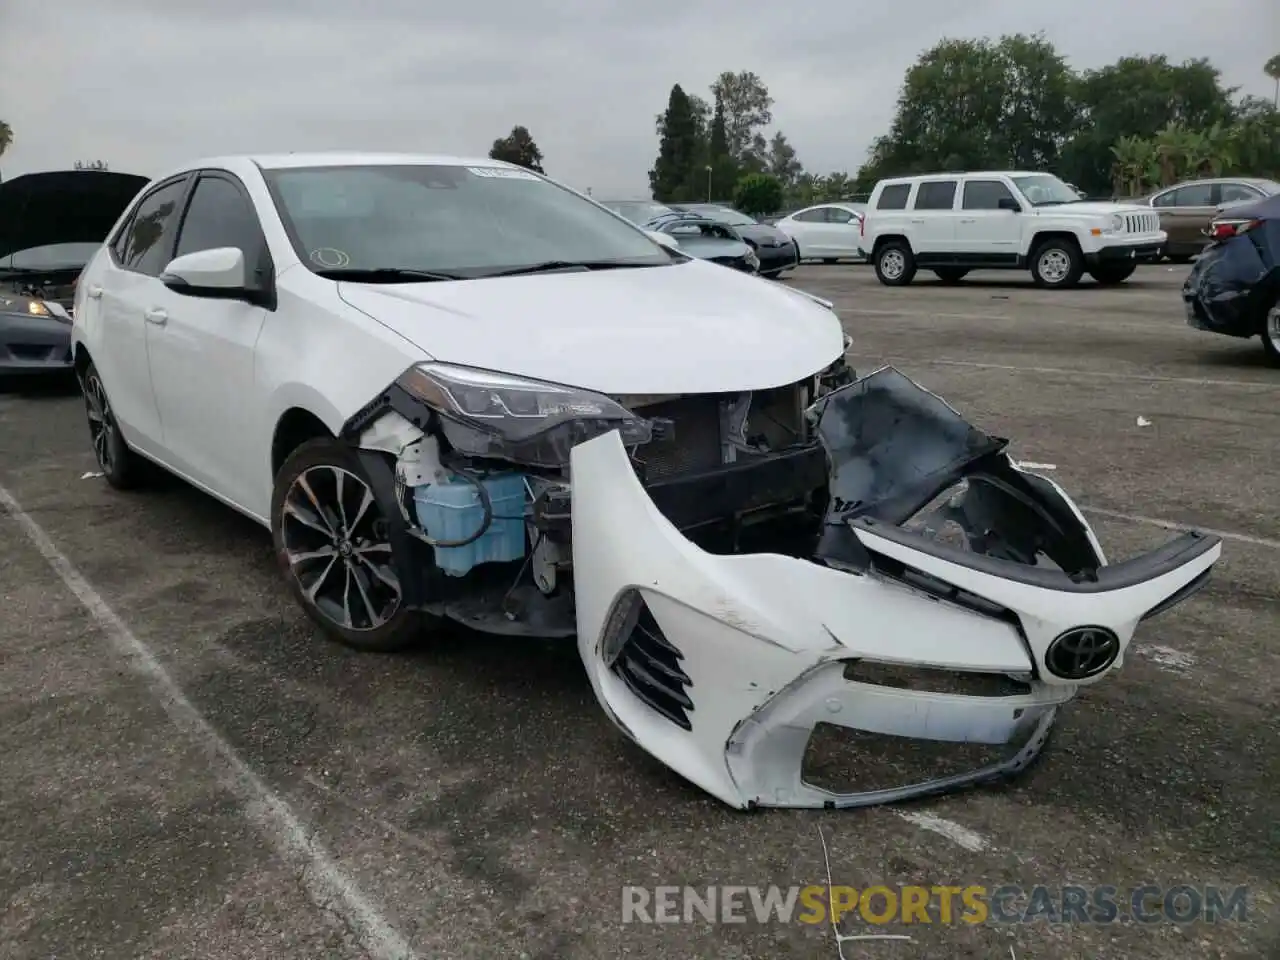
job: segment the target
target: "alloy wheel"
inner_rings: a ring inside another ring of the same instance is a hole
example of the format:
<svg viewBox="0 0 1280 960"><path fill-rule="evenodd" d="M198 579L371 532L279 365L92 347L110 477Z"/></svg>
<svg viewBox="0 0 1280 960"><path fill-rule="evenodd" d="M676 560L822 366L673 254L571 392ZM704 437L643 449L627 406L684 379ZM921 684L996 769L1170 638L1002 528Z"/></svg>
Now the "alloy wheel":
<svg viewBox="0 0 1280 960"><path fill-rule="evenodd" d="M1071 260L1067 253L1058 249L1051 249L1042 254L1038 263L1039 273L1046 282L1052 284L1060 283L1069 275L1071 268Z"/></svg>
<svg viewBox="0 0 1280 960"><path fill-rule="evenodd" d="M281 520L281 538L288 567L308 601L329 620L349 631L373 631L386 624L400 608L401 588L394 566L387 524L367 483L355 474L338 466L318 465L306 469L293 480L284 498Z"/></svg>
<svg viewBox="0 0 1280 960"><path fill-rule="evenodd" d="M882 255L880 262L881 271L886 278L893 280L899 279L905 271L905 258L901 252L895 249L888 251Z"/></svg>
<svg viewBox="0 0 1280 960"><path fill-rule="evenodd" d="M111 440L112 434L115 428L114 419L106 393L99 377L94 373L87 377L84 386L84 394L92 444L96 460L104 473L110 474L114 464Z"/></svg>
<svg viewBox="0 0 1280 960"><path fill-rule="evenodd" d="M1272 306L1266 315L1263 334L1269 341L1275 354L1280 355L1280 302Z"/></svg>

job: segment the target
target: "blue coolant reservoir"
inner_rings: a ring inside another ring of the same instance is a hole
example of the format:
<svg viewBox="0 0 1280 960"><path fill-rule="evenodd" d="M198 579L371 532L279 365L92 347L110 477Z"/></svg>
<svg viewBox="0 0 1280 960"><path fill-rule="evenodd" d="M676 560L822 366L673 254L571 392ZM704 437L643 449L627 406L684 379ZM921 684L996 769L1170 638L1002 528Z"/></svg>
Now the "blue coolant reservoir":
<svg viewBox="0 0 1280 960"><path fill-rule="evenodd" d="M445 574L463 576L479 563L513 561L525 556L525 529L524 516L526 493L524 475L517 473L504 473L487 476L480 480L489 496L493 517L491 524L482 536L465 546L434 549L436 563ZM456 476L448 483L436 483L415 487L413 493L417 518L424 531L434 540L457 541L473 535L484 522L484 508L475 484Z"/></svg>

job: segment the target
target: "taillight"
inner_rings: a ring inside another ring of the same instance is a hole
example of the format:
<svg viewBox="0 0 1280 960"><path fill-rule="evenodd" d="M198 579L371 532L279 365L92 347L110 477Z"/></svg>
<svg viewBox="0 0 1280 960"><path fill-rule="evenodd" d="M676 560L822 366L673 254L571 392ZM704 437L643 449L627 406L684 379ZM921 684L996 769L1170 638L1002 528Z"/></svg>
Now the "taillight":
<svg viewBox="0 0 1280 960"><path fill-rule="evenodd" d="M859 218L859 230L860 238L865 237L865 217L861 217L863 218Z"/></svg>
<svg viewBox="0 0 1280 960"><path fill-rule="evenodd" d="M1247 221L1224 221L1212 223L1209 234L1213 240L1222 241L1243 234L1261 225L1262 221L1258 219Z"/></svg>

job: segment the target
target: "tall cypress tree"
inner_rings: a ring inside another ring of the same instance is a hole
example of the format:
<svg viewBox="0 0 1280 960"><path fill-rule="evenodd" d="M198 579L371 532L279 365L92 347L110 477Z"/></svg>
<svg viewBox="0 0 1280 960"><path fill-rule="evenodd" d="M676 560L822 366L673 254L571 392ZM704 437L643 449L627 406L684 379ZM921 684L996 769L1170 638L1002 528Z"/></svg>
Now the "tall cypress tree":
<svg viewBox="0 0 1280 960"><path fill-rule="evenodd" d="M663 203L684 200L696 176L695 167L700 153L696 118L689 97L677 83L671 91L667 108L657 119L657 128L660 138L658 155L653 168L648 172L653 198Z"/></svg>
<svg viewBox="0 0 1280 960"><path fill-rule="evenodd" d="M738 171L737 166L729 150L723 99L717 94L709 133L708 162L712 168L709 188L710 200L723 200L731 196L737 181ZM708 190L708 178L704 175L700 184L703 190Z"/></svg>

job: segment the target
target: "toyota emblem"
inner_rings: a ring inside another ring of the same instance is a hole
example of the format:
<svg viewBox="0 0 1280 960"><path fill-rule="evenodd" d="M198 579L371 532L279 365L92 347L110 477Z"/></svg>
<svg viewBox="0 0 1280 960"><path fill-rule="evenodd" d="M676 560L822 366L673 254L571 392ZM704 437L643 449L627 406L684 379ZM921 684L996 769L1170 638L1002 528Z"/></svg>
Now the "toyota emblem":
<svg viewBox="0 0 1280 960"><path fill-rule="evenodd" d="M1104 627L1096 626L1075 627L1059 635L1050 645L1045 655L1046 667L1057 677L1068 680L1084 680L1101 674L1114 663L1120 652L1120 640L1114 632Z"/></svg>

